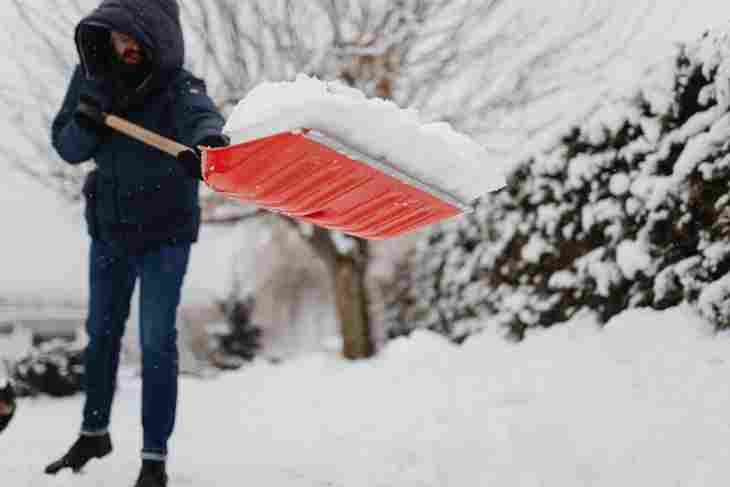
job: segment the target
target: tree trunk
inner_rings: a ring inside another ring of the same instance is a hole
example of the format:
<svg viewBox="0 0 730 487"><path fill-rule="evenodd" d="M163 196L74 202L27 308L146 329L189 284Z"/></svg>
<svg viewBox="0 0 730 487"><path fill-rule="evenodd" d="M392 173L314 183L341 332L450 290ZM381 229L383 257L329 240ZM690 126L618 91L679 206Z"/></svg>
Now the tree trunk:
<svg viewBox="0 0 730 487"><path fill-rule="evenodd" d="M370 322L369 318L367 293L365 285L365 271L364 266L360 265L352 255L338 256L336 260L334 275L336 302L337 309L343 343L343 353L346 358L352 360L370 357L373 353L373 346L370 331Z"/></svg>
<svg viewBox="0 0 730 487"><path fill-rule="evenodd" d="M334 293L338 321L343 342L343 355L348 359L355 360L372 356L374 352L371 334L370 319L368 308L367 288L365 284L366 266L368 258L368 242L356 239L354 249L345 255L340 254L330 232L320 227L315 227L311 236L308 240L317 254L325 263L330 275Z"/></svg>

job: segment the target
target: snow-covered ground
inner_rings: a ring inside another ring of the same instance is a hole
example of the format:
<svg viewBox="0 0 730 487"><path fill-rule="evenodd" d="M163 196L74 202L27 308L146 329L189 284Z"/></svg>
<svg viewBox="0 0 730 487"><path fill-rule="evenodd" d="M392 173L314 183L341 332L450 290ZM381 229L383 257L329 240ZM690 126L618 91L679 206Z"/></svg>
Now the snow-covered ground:
<svg viewBox="0 0 730 487"><path fill-rule="evenodd" d="M329 354L310 355L278 365L258 363L244 370L204 381L182 380L180 408L169 465L172 486L275 485L293 487L335 486L360 487L606 486L629 485L707 487L725 486L730 475L730 438L729 334L714 335L710 327L683 307L662 312L630 311L612 320L602 332L586 317L553 329L533 333L520 345L509 344L493 333L473 338L460 349L425 331L392 343L372 362L347 363ZM41 474L44 464L63 451L76 434L82 400L22 400L17 419L0 439L1 484L15 487L48 486L130 487L138 468L140 383L128 376L121 382L112 427L116 451L104 461L91 463L80 478L65 472L52 479Z"/></svg>

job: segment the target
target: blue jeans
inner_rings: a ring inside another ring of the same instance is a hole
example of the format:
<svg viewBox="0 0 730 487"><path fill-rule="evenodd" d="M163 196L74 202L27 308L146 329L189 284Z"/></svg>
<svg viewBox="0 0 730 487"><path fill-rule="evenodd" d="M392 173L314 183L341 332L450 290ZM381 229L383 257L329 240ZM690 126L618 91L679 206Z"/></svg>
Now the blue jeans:
<svg viewBox="0 0 730 487"><path fill-rule="evenodd" d="M167 442L173 431L176 412L178 363L176 315L183 279L187 269L191 244L164 246L141 254L131 253L121 246L93 239L90 252L90 301L86 327L89 340L85 353L85 380L86 400L83 413L82 432L86 434L102 434L108 429L115 386L122 338L130 310L130 303L136 279L140 279L140 344L142 352L142 423L144 434L142 456L147 459L164 460L167 454Z"/></svg>

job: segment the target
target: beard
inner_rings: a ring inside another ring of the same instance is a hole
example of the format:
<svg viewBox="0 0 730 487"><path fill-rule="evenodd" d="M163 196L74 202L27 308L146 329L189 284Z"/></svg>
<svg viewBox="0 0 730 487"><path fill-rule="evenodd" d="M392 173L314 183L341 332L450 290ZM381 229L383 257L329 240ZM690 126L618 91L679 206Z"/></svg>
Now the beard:
<svg viewBox="0 0 730 487"><path fill-rule="evenodd" d="M112 75L116 82L121 82L123 88L130 90L136 90L151 72L151 67L148 58L143 51L135 51L129 50L121 54L115 52L112 64ZM136 57L131 53L136 53L137 62L133 63L127 61L132 57Z"/></svg>

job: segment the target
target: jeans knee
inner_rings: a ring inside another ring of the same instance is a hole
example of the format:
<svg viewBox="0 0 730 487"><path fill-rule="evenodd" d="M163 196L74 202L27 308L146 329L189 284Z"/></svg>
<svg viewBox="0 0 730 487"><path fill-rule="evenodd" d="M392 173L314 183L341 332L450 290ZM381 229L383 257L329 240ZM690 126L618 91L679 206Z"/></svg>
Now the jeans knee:
<svg viewBox="0 0 730 487"><path fill-rule="evenodd" d="M141 345L143 356L150 357L157 357L164 358L169 356L173 356L177 354L177 330L173 329L168 331L146 330L141 333Z"/></svg>
<svg viewBox="0 0 730 487"><path fill-rule="evenodd" d="M110 314L102 315L93 314L88 317L86 324L86 332L90 341L106 340L113 339L119 339L123 336L125 323L127 318L124 316L114 316Z"/></svg>

